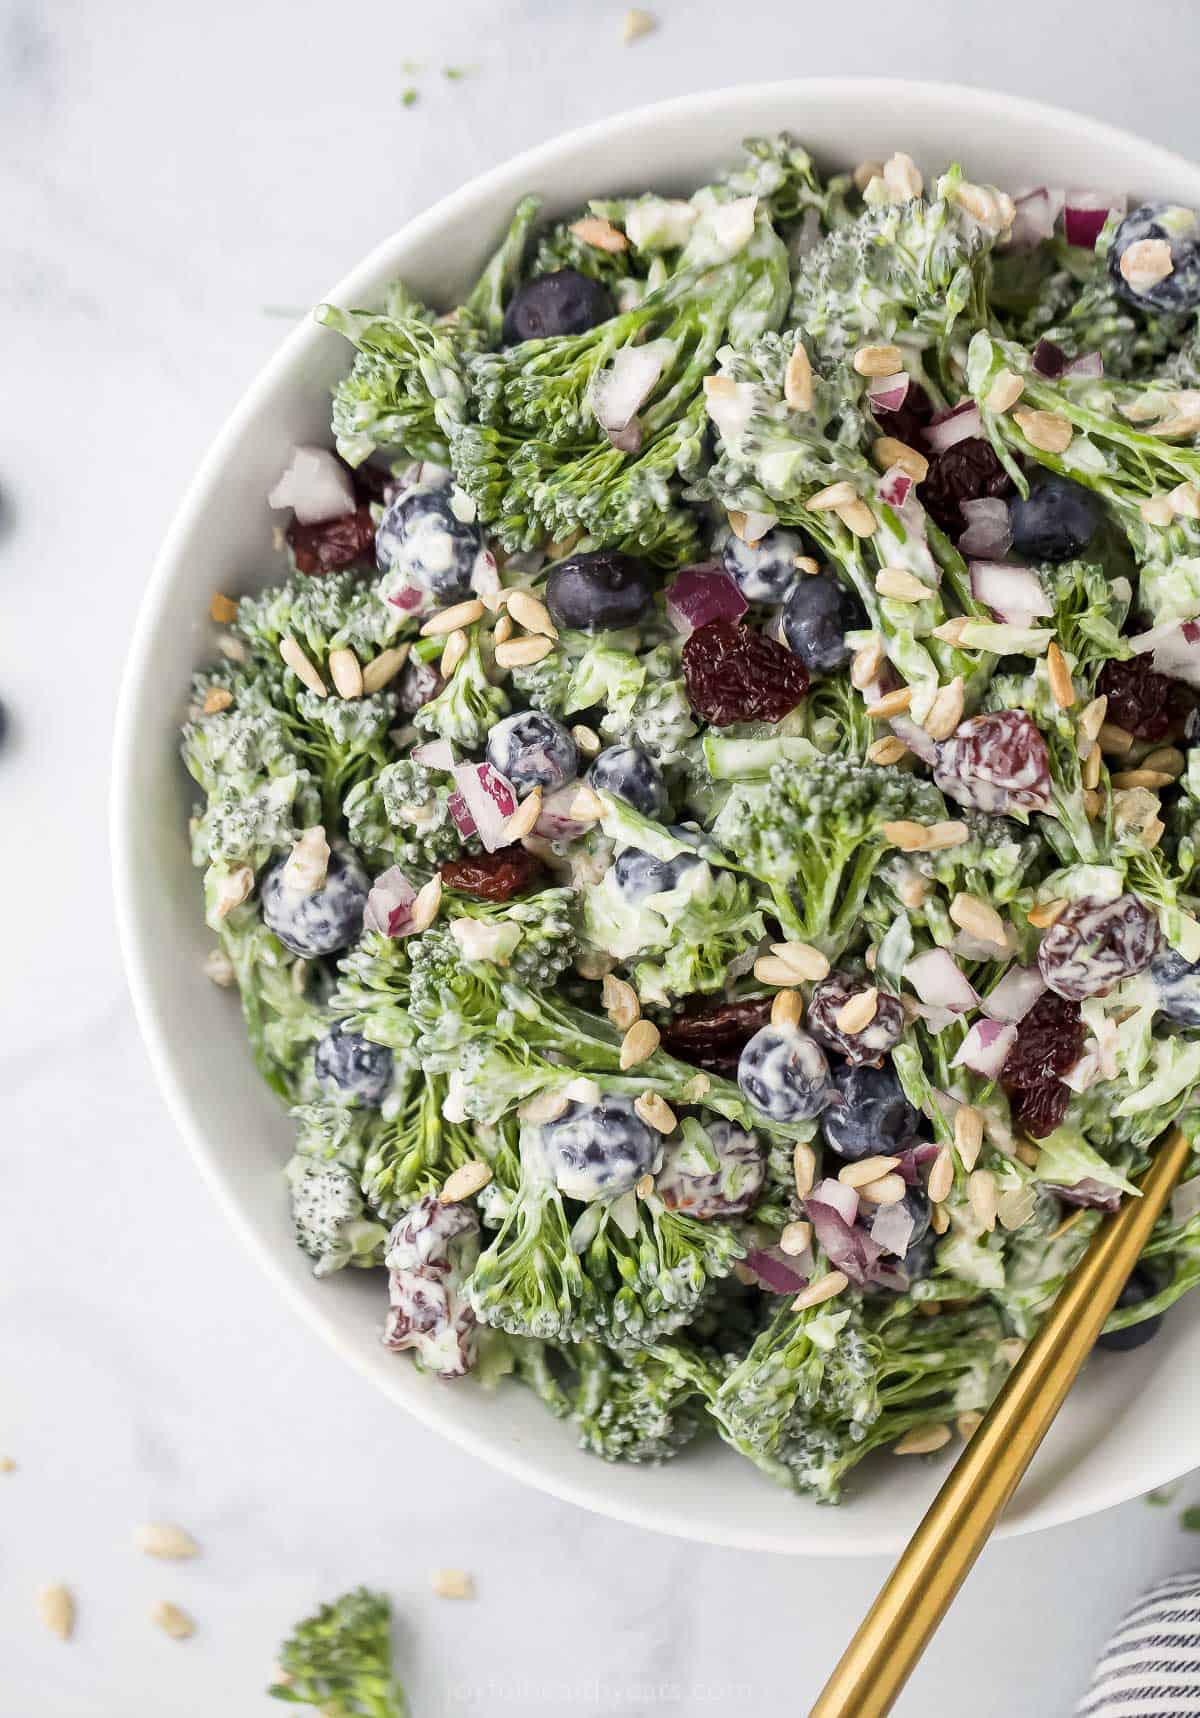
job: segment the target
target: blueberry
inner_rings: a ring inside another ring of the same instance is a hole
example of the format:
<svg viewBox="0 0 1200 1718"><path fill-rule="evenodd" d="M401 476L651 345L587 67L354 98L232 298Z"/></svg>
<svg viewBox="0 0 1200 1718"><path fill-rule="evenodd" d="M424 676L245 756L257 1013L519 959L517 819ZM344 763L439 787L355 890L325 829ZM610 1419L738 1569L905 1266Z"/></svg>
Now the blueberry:
<svg viewBox="0 0 1200 1718"><path fill-rule="evenodd" d="M616 860L613 869L618 888L630 903L637 903L649 897L675 889L687 873L704 862L699 858L684 854L668 861L660 860L639 849L630 847L624 850Z"/></svg>
<svg viewBox="0 0 1200 1718"><path fill-rule="evenodd" d="M638 622L652 601L655 580L648 566L639 558L616 551L603 550L573 555L556 566L548 576L545 593L547 605L555 622L561 627L589 633L632 626Z"/></svg>
<svg viewBox="0 0 1200 1718"><path fill-rule="evenodd" d="M503 344L513 345L526 340L583 333L613 316L614 308L610 294L602 284L569 267L552 273L536 276L518 286L506 310L502 332Z"/></svg>
<svg viewBox="0 0 1200 1718"><path fill-rule="evenodd" d="M795 559L810 552L803 538L791 531L776 529L768 533L751 546L731 533L722 548L722 564L748 602L762 604L778 604L783 602L797 576Z"/></svg>
<svg viewBox="0 0 1200 1718"><path fill-rule="evenodd" d="M929 1199L920 1189L914 1187L907 1190L901 1203L914 1224L905 1258L923 1243L930 1230L931 1216L931 1207Z"/></svg>
<svg viewBox="0 0 1200 1718"><path fill-rule="evenodd" d="M1169 313L1186 313L1200 306L1200 227L1195 212L1185 207L1163 203L1143 205L1129 213L1117 228L1108 256L1108 272L1118 294L1133 305ZM1131 246L1145 240L1164 240L1169 244L1172 273L1139 289L1121 272L1121 261Z"/></svg>
<svg viewBox="0 0 1200 1718"><path fill-rule="evenodd" d="M1150 966L1150 975L1159 993L1159 1008L1169 1019L1182 1026L1189 1027L1200 1026L1200 963L1189 963L1178 951L1169 949L1155 957Z"/></svg>
<svg viewBox="0 0 1200 1718"><path fill-rule="evenodd" d="M1158 1314L1118 1330L1102 1333L1097 1340L1097 1347L1112 1352L1124 1352L1139 1347L1153 1338L1163 1322L1162 1315ZM1116 1308L1121 1309L1139 1305L1152 1298L1159 1292L1160 1285L1151 1277L1150 1273L1139 1266L1134 1269L1117 1299Z"/></svg>
<svg viewBox="0 0 1200 1718"><path fill-rule="evenodd" d="M552 790L562 787L576 775L578 758L575 743L567 729L559 722L546 714L531 710L511 715L498 722L490 731L486 751L488 762L519 789L537 786Z"/></svg>
<svg viewBox="0 0 1200 1718"><path fill-rule="evenodd" d="M1065 561L1081 553L1096 531L1099 521L1096 506L1088 492L1079 485L1056 475L1046 475L1032 490L1027 500L1015 495L1009 503L1013 550L1029 559L1053 562Z"/></svg>
<svg viewBox="0 0 1200 1718"><path fill-rule="evenodd" d="M826 1143L841 1157L853 1161L876 1155L891 1155L912 1143L920 1126L920 1113L909 1103L891 1066L862 1065L853 1067L839 1066L834 1075L834 1092L821 1120Z"/></svg>
<svg viewBox="0 0 1200 1718"><path fill-rule="evenodd" d="M632 1188L655 1165L663 1140L637 1115L631 1098L605 1095L595 1104L572 1103L561 1118L542 1127L542 1147L559 1190L567 1196L587 1202L603 1194L616 1196Z"/></svg>
<svg viewBox="0 0 1200 1718"><path fill-rule="evenodd" d="M658 768L646 752L634 746L612 746L600 752L587 771L586 780L590 785L621 799L645 816L658 821L668 809L667 789Z"/></svg>
<svg viewBox="0 0 1200 1718"><path fill-rule="evenodd" d="M761 1028L748 1042L740 1055L737 1078L740 1088L753 1107L772 1120L786 1124L806 1121L819 1114L829 1100L831 1088L828 1060L817 1042L800 1028L768 1026Z"/></svg>
<svg viewBox="0 0 1200 1718"><path fill-rule="evenodd" d="M338 1022L318 1041L314 1054L314 1070L317 1083L326 1091L367 1108L378 1109L390 1090L393 1078L393 1055L391 1050L345 1028Z"/></svg>
<svg viewBox="0 0 1200 1718"><path fill-rule="evenodd" d="M783 632L787 645L803 663L811 678L833 675L847 666L852 653L845 639L845 632L866 626L866 616L858 600L832 573L822 572L814 575L802 575L796 580L783 611Z"/></svg>
<svg viewBox="0 0 1200 1718"><path fill-rule="evenodd" d="M265 874L261 887L262 915L268 927L290 951L306 960L332 954L349 946L359 937L370 881L357 856L346 848L334 848L330 855L326 880L322 888L307 894L288 888L283 879L285 859L278 859Z"/></svg>
<svg viewBox="0 0 1200 1718"><path fill-rule="evenodd" d="M376 533L376 556L379 569L393 576L397 584L421 588L436 604L449 604L471 596L471 579L479 558L486 550L481 529L456 517L450 505L451 490L442 488L404 490L388 505Z"/></svg>

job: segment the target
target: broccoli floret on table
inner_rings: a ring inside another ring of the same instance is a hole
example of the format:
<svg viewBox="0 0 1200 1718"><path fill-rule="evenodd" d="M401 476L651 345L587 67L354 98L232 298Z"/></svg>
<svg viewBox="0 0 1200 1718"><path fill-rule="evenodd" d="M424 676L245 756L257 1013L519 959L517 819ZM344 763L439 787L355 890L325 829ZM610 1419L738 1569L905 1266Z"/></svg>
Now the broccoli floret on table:
<svg viewBox="0 0 1200 1718"><path fill-rule="evenodd" d="M360 1587L319 1608L312 1616L299 1623L279 1650L278 1663L287 1680L274 1682L267 1691L278 1700L315 1709L329 1718L407 1718L409 1705L392 1669L391 1608L387 1597Z"/></svg>

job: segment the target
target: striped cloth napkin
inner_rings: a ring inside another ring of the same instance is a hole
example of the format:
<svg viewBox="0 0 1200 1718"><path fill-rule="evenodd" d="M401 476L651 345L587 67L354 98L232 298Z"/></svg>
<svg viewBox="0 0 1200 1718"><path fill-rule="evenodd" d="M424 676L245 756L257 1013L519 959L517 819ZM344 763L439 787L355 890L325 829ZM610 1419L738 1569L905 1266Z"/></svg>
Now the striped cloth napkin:
<svg viewBox="0 0 1200 1718"><path fill-rule="evenodd" d="M1156 1585L1131 1608L1108 1643L1094 1671L1091 1685L1075 1712L1075 1718L1200 1718L1200 1570L1172 1576Z"/></svg>

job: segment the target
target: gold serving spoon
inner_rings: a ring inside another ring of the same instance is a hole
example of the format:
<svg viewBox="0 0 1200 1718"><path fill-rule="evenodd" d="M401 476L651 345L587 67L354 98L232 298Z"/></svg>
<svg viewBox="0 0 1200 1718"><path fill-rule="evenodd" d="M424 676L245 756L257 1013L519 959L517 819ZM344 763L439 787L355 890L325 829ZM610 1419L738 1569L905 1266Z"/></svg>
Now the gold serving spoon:
<svg viewBox="0 0 1200 1718"><path fill-rule="evenodd" d="M878 1718L888 1713L1003 1512L1088 1356L1187 1160L1191 1144L1177 1127L1164 1136L1140 1184L1141 1198L1128 1198L1120 1210L1103 1221L1064 1286L1054 1306L960 1456L813 1707L809 1718Z"/></svg>

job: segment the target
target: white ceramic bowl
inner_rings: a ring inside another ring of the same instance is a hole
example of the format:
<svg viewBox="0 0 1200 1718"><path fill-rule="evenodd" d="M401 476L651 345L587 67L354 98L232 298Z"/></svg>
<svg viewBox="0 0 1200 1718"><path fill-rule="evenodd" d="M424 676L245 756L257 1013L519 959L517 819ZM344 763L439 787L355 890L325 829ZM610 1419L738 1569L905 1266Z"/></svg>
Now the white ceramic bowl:
<svg viewBox="0 0 1200 1718"><path fill-rule="evenodd" d="M341 339L310 325L293 333L233 412L183 499L150 581L127 667L116 733L112 825L118 915L129 980L152 1062L179 1126L232 1223L305 1318L400 1405L472 1452L535 1486L614 1517L688 1537L735 1546L814 1554L868 1554L898 1549L941 1479L942 1464L877 1458L856 1475L853 1500L836 1511L791 1497L713 1440L660 1469L611 1466L576 1449L569 1431L517 1386L492 1394L423 1377L379 1344L380 1280L352 1272L318 1283L292 1241L280 1168L289 1150L290 1124L255 1073L235 1002L204 979L200 963L210 944L184 834L192 794L177 759L176 738L191 671L211 656L208 597L279 576L270 554L265 496L293 443L327 440L329 387L349 361ZM1011 187L1041 183L1112 188L1200 205L1200 168L1124 133L1054 108L968 88L853 79L778 83L689 97L604 121L547 144L488 172L387 240L327 295L342 305L370 304L396 274L435 305L455 303L524 191L539 191L552 214L575 208L588 196L639 189L686 190L732 159L743 136L789 129L823 162L844 167L903 147L929 176L957 158L971 176ZM1077 1386L1011 1509L1002 1532L1027 1531L1099 1510L1177 1476L1200 1458L1200 1298L1173 1311L1157 1341L1127 1356L1098 1356Z"/></svg>

